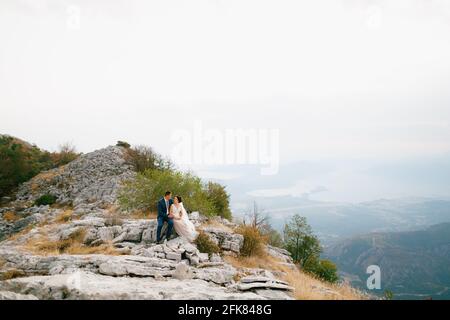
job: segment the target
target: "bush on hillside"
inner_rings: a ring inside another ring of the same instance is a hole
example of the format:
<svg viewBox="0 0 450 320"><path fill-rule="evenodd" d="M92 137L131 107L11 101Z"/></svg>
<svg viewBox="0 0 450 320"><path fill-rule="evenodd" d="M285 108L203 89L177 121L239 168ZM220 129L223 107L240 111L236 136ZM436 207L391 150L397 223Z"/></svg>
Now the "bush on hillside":
<svg viewBox="0 0 450 320"><path fill-rule="evenodd" d="M53 167L58 167L67 164L72 161L78 158L80 154L78 153L77 152L75 146L70 143L64 143L60 145L59 144L58 150L59 148L58 152L55 152L51 154L52 161L53 163Z"/></svg>
<svg viewBox="0 0 450 320"><path fill-rule="evenodd" d="M266 224L261 225L259 229L262 235L266 240L267 244L271 245L272 246L282 248L285 246L284 242L280 233L272 227L269 223L264 223Z"/></svg>
<svg viewBox="0 0 450 320"><path fill-rule="evenodd" d="M13 137L4 135L0 135L0 198L10 194L16 189L18 185L30 179L43 171L51 169L67 163L75 159L78 155L75 151L74 147L68 144L63 144L58 152L52 153L39 149L36 145L31 145Z"/></svg>
<svg viewBox="0 0 450 320"><path fill-rule="evenodd" d="M226 191L225 187L217 183L209 182L206 187L206 191L208 200L212 203L214 211L217 215L230 220L232 219L232 215L229 206L229 195Z"/></svg>
<svg viewBox="0 0 450 320"><path fill-rule="evenodd" d="M50 205L51 205L55 203L57 199L54 195L48 194L44 194L46 195L43 195L37 199L36 198L35 205L39 206Z"/></svg>
<svg viewBox="0 0 450 320"><path fill-rule="evenodd" d="M332 261L324 259L313 259L305 265L304 268L305 271L313 274L320 279L331 283L335 283L339 280L338 271L336 265Z"/></svg>
<svg viewBox="0 0 450 320"><path fill-rule="evenodd" d="M127 149L126 158L127 162L132 165L135 171L139 172L143 172L148 169L167 170L173 170L174 166L170 160L166 159L162 156L154 151L151 147L143 146L135 146L137 147Z"/></svg>
<svg viewBox="0 0 450 320"><path fill-rule="evenodd" d="M0 197L8 195L21 183L30 179L41 171L50 169L53 165L51 160L50 153L41 151L39 148L24 143L19 140L9 136L0 136Z"/></svg>
<svg viewBox="0 0 450 320"><path fill-rule="evenodd" d="M207 253L210 255L214 253L219 253L220 249L218 245L210 239L210 238L206 233L202 232L200 232L194 242L196 245L199 251L203 253Z"/></svg>
<svg viewBox="0 0 450 320"><path fill-rule="evenodd" d="M265 242L264 238L256 227L242 225L235 231L240 234L244 236L244 241L243 246L240 251L241 256L249 257L250 256L259 256L264 254L264 248Z"/></svg>
<svg viewBox="0 0 450 320"><path fill-rule="evenodd" d="M119 202L122 208L126 210L135 210L133 209L156 211L156 203L164 194L166 190L171 190L174 195L182 195L184 205L187 211L198 211L205 215L210 215L214 213L214 209L212 204L208 198L204 187L202 183L201 179L190 173L185 173L177 171L167 170L155 170L149 169L139 173L135 179L125 183L118 196Z"/></svg>

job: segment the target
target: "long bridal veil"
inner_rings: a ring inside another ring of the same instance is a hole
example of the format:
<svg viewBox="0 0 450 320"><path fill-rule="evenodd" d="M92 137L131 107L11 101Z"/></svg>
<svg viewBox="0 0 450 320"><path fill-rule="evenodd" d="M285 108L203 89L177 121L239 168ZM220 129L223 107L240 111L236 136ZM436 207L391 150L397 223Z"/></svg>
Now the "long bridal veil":
<svg viewBox="0 0 450 320"><path fill-rule="evenodd" d="M187 232L189 233L189 237L192 241L198 234L198 233L195 228L194 224L190 221L186 210L184 207L183 203L182 202L180 203L182 220Z"/></svg>

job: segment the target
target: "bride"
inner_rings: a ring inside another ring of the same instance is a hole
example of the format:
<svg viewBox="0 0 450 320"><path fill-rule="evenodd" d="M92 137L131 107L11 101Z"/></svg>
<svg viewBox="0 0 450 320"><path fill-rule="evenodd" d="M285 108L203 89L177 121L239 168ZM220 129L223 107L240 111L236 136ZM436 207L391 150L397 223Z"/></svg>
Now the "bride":
<svg viewBox="0 0 450 320"><path fill-rule="evenodd" d="M193 223L189 219L188 215L183 205L181 196L174 196L174 203L172 204L170 212L173 217L173 221L175 230L178 235L185 238L190 242L194 241L198 234Z"/></svg>

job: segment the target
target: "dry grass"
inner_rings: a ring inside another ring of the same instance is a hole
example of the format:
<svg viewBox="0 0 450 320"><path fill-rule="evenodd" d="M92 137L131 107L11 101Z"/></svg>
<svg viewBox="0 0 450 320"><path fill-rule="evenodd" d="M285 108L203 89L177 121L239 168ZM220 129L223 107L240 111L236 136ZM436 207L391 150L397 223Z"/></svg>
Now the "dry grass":
<svg viewBox="0 0 450 320"><path fill-rule="evenodd" d="M266 256L265 249L264 250L265 241L264 237L263 237L258 229L254 227L250 226L240 225L236 230L236 232L244 237L244 242L242 247L239 253L243 256L251 257Z"/></svg>
<svg viewBox="0 0 450 320"><path fill-rule="evenodd" d="M0 268L1 268L8 262L6 260L0 257Z"/></svg>
<svg viewBox="0 0 450 320"><path fill-rule="evenodd" d="M63 240L53 240L44 235L29 241L22 248L35 254L47 256L50 255L68 254L77 255L94 254L117 255L123 254L115 248L112 244L104 244L92 247L84 245L83 242L86 233L85 229L81 229L73 234L67 239Z"/></svg>
<svg viewBox="0 0 450 320"><path fill-rule="evenodd" d="M3 214L3 219L8 222L14 222L20 219L20 215L19 217L15 212L11 211L8 211Z"/></svg>
<svg viewBox="0 0 450 320"><path fill-rule="evenodd" d="M124 212L116 205L108 205L105 209L110 215L128 219L156 219L157 217L157 213L152 211L148 210L137 209L130 212Z"/></svg>
<svg viewBox="0 0 450 320"><path fill-rule="evenodd" d="M56 176L62 172L63 168L61 167L62 168L58 168L58 170L53 170L42 172L37 175L33 177L30 183L31 191L33 192L38 191L43 182L48 183Z"/></svg>
<svg viewBox="0 0 450 320"><path fill-rule="evenodd" d="M246 257L238 256L240 257L228 256L224 256L224 260L236 268L259 268L268 270L285 272L287 268L286 266L281 264L280 261L269 255L262 255L258 256L254 256Z"/></svg>
<svg viewBox="0 0 450 320"><path fill-rule="evenodd" d="M228 232L233 232L235 231L231 228L227 226L226 226L218 221L210 219L210 220L207 221L201 224L198 228L199 229L201 229L209 227L217 228Z"/></svg>
<svg viewBox="0 0 450 320"><path fill-rule="evenodd" d="M6 240L11 241L15 241L19 239L21 237L25 235L31 231L35 226L36 225L30 224L27 226L19 232L12 235Z"/></svg>
<svg viewBox="0 0 450 320"><path fill-rule="evenodd" d="M68 222L72 220L73 210L71 209L67 209L65 210L57 216L55 217L54 222L58 224L63 224Z"/></svg>
<svg viewBox="0 0 450 320"><path fill-rule="evenodd" d="M294 298L300 300L359 300L364 299L364 296L356 290L347 285L335 285L327 283L317 279L310 275L305 273L298 269L293 269L281 263L275 258L266 254L266 255L246 257L235 257L229 256L225 257L225 261L229 263L237 269L244 268L260 268L273 271L282 272L285 276L281 276L281 280L288 282L294 289L293 294Z"/></svg>
<svg viewBox="0 0 450 320"><path fill-rule="evenodd" d="M364 296L355 289L345 284L341 285L329 284L319 280L308 274L304 273L299 270L289 270L283 278L286 281L294 288L294 297L299 300L360 300L365 299Z"/></svg>
<svg viewBox="0 0 450 320"><path fill-rule="evenodd" d="M77 244L69 247L65 252L65 253L75 255L99 254L110 255L121 255L126 253L122 252L121 252L116 249L112 244L104 244L97 246L93 247L82 245Z"/></svg>
<svg viewBox="0 0 450 320"><path fill-rule="evenodd" d="M148 210L134 210L134 211L128 214L126 214L126 217L132 219L155 219L157 218L157 214L156 212L152 212Z"/></svg>
<svg viewBox="0 0 450 320"><path fill-rule="evenodd" d="M1 273L0 274L0 280L7 280L25 276L26 275L24 271L19 269L10 269L6 271Z"/></svg>

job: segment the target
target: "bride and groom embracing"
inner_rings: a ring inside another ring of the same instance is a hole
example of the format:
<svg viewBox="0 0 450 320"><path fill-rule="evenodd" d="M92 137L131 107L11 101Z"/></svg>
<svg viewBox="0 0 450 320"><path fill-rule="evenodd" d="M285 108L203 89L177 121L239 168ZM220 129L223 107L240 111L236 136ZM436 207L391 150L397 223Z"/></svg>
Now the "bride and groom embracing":
<svg viewBox="0 0 450 320"><path fill-rule="evenodd" d="M157 206L158 215L157 220L158 224L157 229L157 244L162 242L161 234L164 223L166 222L168 226L165 239L169 240L174 227L177 234L191 242L194 241L198 234L193 223L189 219L188 215L183 205L181 196L175 196L172 200L172 192L166 191L164 197L158 201Z"/></svg>

